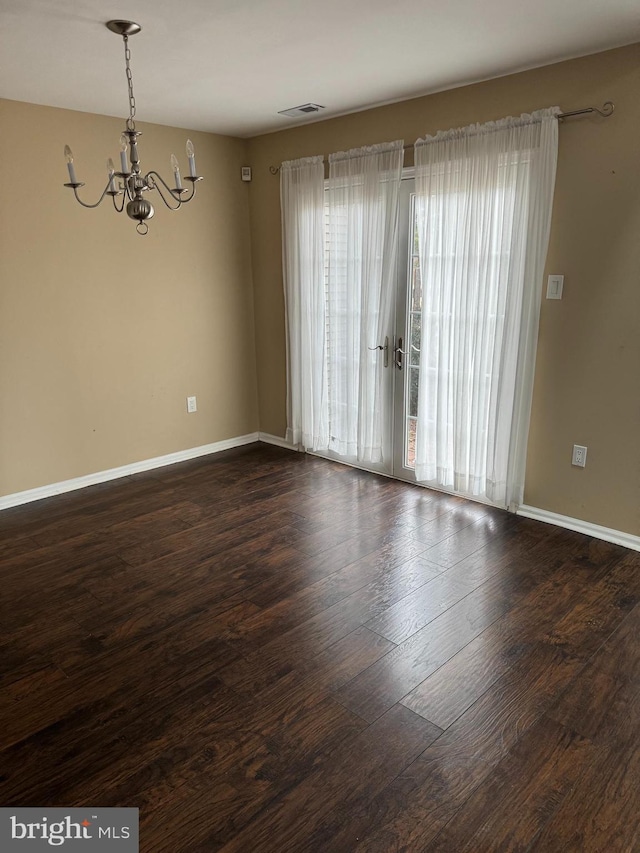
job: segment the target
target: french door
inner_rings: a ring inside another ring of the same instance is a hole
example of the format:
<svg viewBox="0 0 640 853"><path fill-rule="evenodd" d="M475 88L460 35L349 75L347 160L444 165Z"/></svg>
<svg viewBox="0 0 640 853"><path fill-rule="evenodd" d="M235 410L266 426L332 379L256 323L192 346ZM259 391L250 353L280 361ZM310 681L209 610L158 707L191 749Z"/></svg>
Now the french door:
<svg viewBox="0 0 640 853"><path fill-rule="evenodd" d="M415 483L415 451L422 298L414 204L414 177L409 174L401 181L398 252L393 315L384 340L368 342L369 348L377 350L377 356L384 364L382 393L384 417L383 442L383 460L377 464L361 464L328 450L320 455L350 463L366 469Z"/></svg>

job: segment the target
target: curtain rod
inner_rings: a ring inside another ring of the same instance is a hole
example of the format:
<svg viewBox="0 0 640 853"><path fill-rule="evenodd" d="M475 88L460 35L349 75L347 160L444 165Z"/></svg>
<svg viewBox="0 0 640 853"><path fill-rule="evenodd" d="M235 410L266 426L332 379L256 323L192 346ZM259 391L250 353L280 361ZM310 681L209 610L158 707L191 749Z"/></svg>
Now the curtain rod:
<svg viewBox="0 0 640 853"><path fill-rule="evenodd" d="M595 112L603 117L607 117L611 116L615 108L615 104L611 101L605 101L602 108L594 107L590 107L559 113L557 117L559 120L574 116ZM280 167L270 166L269 170L272 175L277 175L280 171ZM415 145L412 144L403 146L404 151L413 149ZM325 158L324 163L329 162Z"/></svg>

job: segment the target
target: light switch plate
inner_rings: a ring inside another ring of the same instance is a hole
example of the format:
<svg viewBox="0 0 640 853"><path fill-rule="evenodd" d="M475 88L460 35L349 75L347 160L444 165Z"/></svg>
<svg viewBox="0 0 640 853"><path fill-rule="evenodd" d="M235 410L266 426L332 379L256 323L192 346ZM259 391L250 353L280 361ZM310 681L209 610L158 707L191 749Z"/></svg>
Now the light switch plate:
<svg viewBox="0 0 640 853"><path fill-rule="evenodd" d="M564 276L562 275L548 275L548 281L546 297L548 299L562 299Z"/></svg>
<svg viewBox="0 0 640 853"><path fill-rule="evenodd" d="M195 396L187 397L187 413L193 413L197 411L197 402Z"/></svg>

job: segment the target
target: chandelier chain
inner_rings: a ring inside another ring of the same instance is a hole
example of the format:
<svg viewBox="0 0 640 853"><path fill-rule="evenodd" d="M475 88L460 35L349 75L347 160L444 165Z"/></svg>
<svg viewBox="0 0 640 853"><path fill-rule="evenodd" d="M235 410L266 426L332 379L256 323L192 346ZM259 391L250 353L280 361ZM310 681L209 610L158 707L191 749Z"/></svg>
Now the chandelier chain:
<svg viewBox="0 0 640 853"><path fill-rule="evenodd" d="M132 131L135 130L135 123L136 107L135 98L133 90L133 85L132 74L130 66L131 53L128 44L128 37L125 33L123 37L125 52L125 57L126 75L128 88L129 104L129 109L130 113L126 123L127 129Z"/></svg>

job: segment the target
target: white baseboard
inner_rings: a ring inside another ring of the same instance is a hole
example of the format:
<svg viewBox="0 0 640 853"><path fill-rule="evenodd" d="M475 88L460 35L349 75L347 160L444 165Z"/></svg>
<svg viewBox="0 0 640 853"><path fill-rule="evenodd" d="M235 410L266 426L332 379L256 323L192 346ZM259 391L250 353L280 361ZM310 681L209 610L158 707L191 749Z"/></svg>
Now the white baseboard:
<svg viewBox="0 0 640 853"><path fill-rule="evenodd" d="M259 441L259 432L254 433L180 451L79 477L28 490L0 497L0 510L16 506L123 477L133 474L220 452L225 450Z"/></svg>
<svg viewBox="0 0 640 853"><path fill-rule="evenodd" d="M297 449L283 438L265 432L255 432L249 434L156 457L32 489L0 497L0 510L6 509L82 488L195 458L260 441L288 449ZM640 552L640 536L638 536L534 507L523 505L518 508L517 515L552 524L626 547Z"/></svg>
<svg viewBox="0 0 640 853"><path fill-rule="evenodd" d="M517 515L548 523L571 530L634 550L640 551L640 536L627 533L588 522L530 506L522 505L517 511Z"/></svg>
<svg viewBox="0 0 640 853"><path fill-rule="evenodd" d="M257 435L260 436L258 440L267 443L281 447L292 450L297 449L290 443L285 439L268 433L261 432Z"/></svg>

